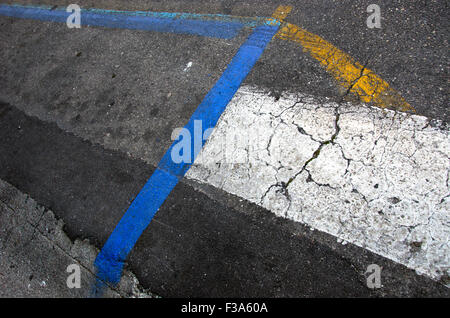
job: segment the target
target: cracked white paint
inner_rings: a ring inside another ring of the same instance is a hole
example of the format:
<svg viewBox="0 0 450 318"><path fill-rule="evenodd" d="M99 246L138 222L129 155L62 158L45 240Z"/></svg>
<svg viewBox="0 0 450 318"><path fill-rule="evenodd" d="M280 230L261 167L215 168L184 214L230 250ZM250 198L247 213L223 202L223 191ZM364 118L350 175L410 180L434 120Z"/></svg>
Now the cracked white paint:
<svg viewBox="0 0 450 318"><path fill-rule="evenodd" d="M425 117L351 104L325 103L304 95L286 94L278 100L254 88L241 88L230 103L197 160L187 174L188 178L207 183L260 205L280 216L304 223L314 228L334 235L341 241L354 243L436 279L449 272L450 260L450 204L448 179L450 168L450 131L431 127Z"/></svg>

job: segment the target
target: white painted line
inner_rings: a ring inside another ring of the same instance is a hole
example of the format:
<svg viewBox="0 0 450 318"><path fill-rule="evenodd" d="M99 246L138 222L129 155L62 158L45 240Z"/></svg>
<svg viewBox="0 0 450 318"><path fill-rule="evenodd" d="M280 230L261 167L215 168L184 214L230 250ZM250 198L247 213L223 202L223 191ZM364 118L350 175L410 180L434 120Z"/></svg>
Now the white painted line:
<svg viewBox="0 0 450 318"><path fill-rule="evenodd" d="M183 72L184 72L188 71L191 67L193 63L192 62L188 62L186 66L183 70Z"/></svg>
<svg viewBox="0 0 450 318"><path fill-rule="evenodd" d="M360 105L325 103L311 97L293 94L282 96L278 101L264 92L248 87L240 89L228 106L206 145L186 177L207 183L255 203L279 215L305 224L333 235L342 242L351 242L436 279L449 272L450 258L450 219L449 178L450 132L429 126L427 118Z"/></svg>

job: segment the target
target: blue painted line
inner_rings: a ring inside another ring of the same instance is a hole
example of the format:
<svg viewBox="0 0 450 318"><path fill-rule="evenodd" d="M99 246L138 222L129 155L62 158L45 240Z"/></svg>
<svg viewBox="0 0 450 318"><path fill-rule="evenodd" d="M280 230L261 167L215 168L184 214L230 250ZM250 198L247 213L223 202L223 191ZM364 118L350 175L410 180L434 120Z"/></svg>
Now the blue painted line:
<svg viewBox="0 0 450 318"><path fill-rule="evenodd" d="M205 14L183 13L156 12L146 11L123 11L100 9L88 9L84 11L96 13L119 14L160 18L178 19L203 20L212 20L225 22L229 22L240 23L247 27L255 27L265 25L269 23L276 23L276 19L271 17L244 17L227 15L219 14Z"/></svg>
<svg viewBox="0 0 450 318"><path fill-rule="evenodd" d="M219 118L245 78L249 73L278 29L281 24L272 18L245 18L222 15L212 15L147 12L114 11L97 9L82 10L81 21L82 25L96 26L191 34L223 38L233 38L243 26L255 27L254 31L240 48L219 80L206 96L191 117L185 128L191 133L191 145L195 143L194 138L199 135L203 136L206 129L210 128L215 126ZM95 261L95 265L97 269L97 280L96 291L100 290L108 283L117 284L121 278L124 262L140 236L173 189L188 170L206 141L201 138L201 147L190 154L192 159L188 162L177 163L173 162L171 154L177 142L173 143L161 160L157 168L130 206L105 244ZM0 14L13 17L65 23L70 14L63 9L54 9L48 6L38 6L0 5ZM201 121L201 131L194 131L200 128L194 124Z"/></svg>
<svg viewBox="0 0 450 318"><path fill-rule="evenodd" d="M81 26L95 26L111 28L118 28L182 34L188 34L219 38L229 39L235 37L244 26L249 27L255 27L259 25L264 25L268 23L275 23L274 18L245 18L222 15L204 14L172 13L159 12L129 11L120 11L97 9L81 9ZM10 5L0 4L0 15L28 19L65 23L71 13L62 8L53 9L48 6L30 6Z"/></svg>
<svg viewBox="0 0 450 318"><path fill-rule="evenodd" d="M198 151L191 152L191 163L174 163L171 156L172 149L177 144L176 140L165 154L159 163L157 168L142 190L137 196L118 224L95 260L98 277L96 289L101 289L105 283L117 284L121 277L124 261L142 233L150 223L153 217L175 186L188 170L194 161ZM214 127L228 104L263 52L265 48L279 28L279 24L257 27L238 51L220 78L195 111L184 128L190 132L192 145L194 137L200 132L194 130L199 128L197 121L201 121L201 137L207 128ZM206 141L202 139L202 148Z"/></svg>

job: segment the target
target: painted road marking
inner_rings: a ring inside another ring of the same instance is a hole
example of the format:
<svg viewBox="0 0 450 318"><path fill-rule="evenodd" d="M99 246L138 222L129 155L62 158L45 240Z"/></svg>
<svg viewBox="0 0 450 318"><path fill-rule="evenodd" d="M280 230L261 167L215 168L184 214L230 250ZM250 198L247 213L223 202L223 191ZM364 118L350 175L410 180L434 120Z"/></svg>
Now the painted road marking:
<svg viewBox="0 0 450 318"><path fill-rule="evenodd" d="M92 9L81 9L81 25L86 26L95 26L113 28L119 28L183 34L189 34L228 39L235 37L243 27L254 27L266 25L272 23L276 24L274 18L244 18L231 16L208 14L194 14L180 13L116 11L112 10ZM0 4L0 15L8 16L12 17L65 23L71 13L66 12L65 8L59 8L53 9L49 6L28 6L10 5Z"/></svg>
<svg viewBox="0 0 450 318"><path fill-rule="evenodd" d="M273 24L277 20L282 22L293 8L289 6L279 6L271 18L267 17L240 17L217 14L163 13L159 12L102 10L104 9L82 9L82 24L85 25L146 30L162 32L170 32L182 34L191 34L222 38L233 38L242 27L255 27L261 25ZM295 25L288 23L283 23L276 37L283 40L289 40L299 44L329 72L345 90L358 96L361 101L383 108L389 108L404 111L415 111L413 107L396 91L385 81L371 70L365 67L350 56L322 38ZM7 5L1 4L0 9L0 15L59 22L65 22L69 14L63 9L58 8L54 10L49 6L31 6Z"/></svg>
<svg viewBox="0 0 450 318"><path fill-rule="evenodd" d="M392 212L388 206L388 213L390 213L386 219L395 226L394 233L388 229L382 228L387 231L382 233L374 240L370 235L364 236L364 233L359 233L357 238L351 237L352 229L347 231L339 228L339 226L333 223L333 220L340 220L339 216L327 215L321 212L321 218L317 221L319 225L315 225L313 216L303 215L299 218L295 215L295 211L289 211L291 206L302 207L301 211L314 211L311 207L306 207L301 206L301 199L296 198L297 202L289 202L289 207L280 209L278 204L282 205L286 197L285 195L290 188L295 186L302 182L307 182L309 186L316 184L320 188L310 187L316 189L318 193L310 193L311 198L319 197L321 187L327 187L332 190L336 190L336 185L332 186L330 183L336 182L335 178L328 183L317 182L312 176L307 176L303 178L307 172L314 175L309 169L302 171L303 167L298 167L292 162L291 166L287 165L278 170L276 179L277 183L270 185L271 189L266 189L265 198L261 201L252 201L264 206L270 210L280 215L284 215L295 220L309 224L314 227L337 236L342 239L346 240L370 249L375 252L427 274L433 277L439 276L445 269L445 264L449 263L447 254L442 255L442 251L447 251L448 241L443 247L442 242L443 232L448 238L448 226L447 215L443 214L442 210L448 209L448 196L441 198L440 203L435 205L438 212L429 215L428 221L421 220L422 216L412 212L412 219L420 221L418 223L412 221L398 222L399 227L395 227L396 223L391 220L393 214L394 221L400 218L398 213L402 212L404 207L398 208ZM372 102L378 106L383 107L392 107L401 110L412 110L412 108L406 101L385 82L375 74L358 63L353 60L350 56L336 48L329 43L317 36L291 24L283 24L276 37L281 39L293 41L302 45L304 50L308 52L322 64L339 82L344 88L360 96L361 100L367 102ZM153 181L150 180L144 188L142 194L151 196L155 187L154 180L161 180L165 185L165 189L161 191L153 203L140 202L136 197L137 207L140 204L150 211L157 210L167 196L178 181L184 174L189 169L189 165L180 166L166 166L163 158L161 165L155 172ZM336 144L331 142L322 146L323 154L316 149L312 154L311 161L307 164L313 166L323 164L327 161L322 158L334 158L338 163L340 158L339 153L336 149ZM278 9L272 20L268 18L257 18L265 22L266 25L275 24L275 20L282 21L286 16L286 12L290 10L286 7L283 9ZM416 203L417 199L410 197L403 198L401 197L388 197L389 200L396 203L392 203L394 207L401 202L404 204L412 204L407 207L412 207L409 211L414 211L414 206L411 202ZM223 179L223 183L215 186L233 193L234 190L226 189L227 184L235 179L239 179L243 180L238 171L232 173L228 171L229 179ZM152 215L144 215L144 223L136 225L125 222L125 227L134 230L141 228L145 229L145 222L150 222ZM120 279L120 274L122 263L115 268L116 274L111 273L112 277L105 274L104 280L113 282ZM282 180L283 175L278 175L279 172L289 175L289 171L294 170L294 168L300 168L294 179L291 174L289 179L283 181L278 184L279 180ZM126 247L121 249L113 256L120 260L125 259L130 247ZM405 243L408 238L411 244L409 249L403 249L403 255L400 250L392 247L390 244L396 246ZM238 192L237 194L250 201L254 200L252 191L248 191L243 194ZM328 136L326 130L316 133L323 136L315 136L313 140L321 144L316 140L322 140ZM301 185L299 188L291 190L288 194L292 200L292 193L301 193L300 189L306 193L309 188L303 189ZM363 201L367 200L367 195L361 192L365 191L355 188L354 196L358 197L357 193L362 194ZM193 177L197 180L204 181L215 185L215 181L207 179L210 177ZM213 18L224 22L232 17L227 16L222 16L218 15ZM377 141L377 145L382 143L389 137L383 135ZM195 20L193 15L176 14L176 18L183 16L187 16ZM334 122L330 118L327 128L334 127ZM143 18L146 14L151 16L158 13L140 13L139 15ZM374 220L378 220L372 214L372 206L370 211L369 216ZM383 201L379 198L375 198L368 203ZM428 224L438 225L431 229L426 228ZM116 244L122 244L121 239L117 239L112 245ZM394 137L398 136L397 132L387 129L387 131L393 133ZM108 10L98 10L97 14L102 14ZM320 178L324 176L316 171L316 177ZM364 125L360 126L358 123L354 126L361 130ZM273 179L273 175L268 174L265 178L269 179ZM273 207L268 207L264 204L270 204L270 201L273 202ZM438 242L434 242L430 241L430 237L434 240L438 236ZM403 195L412 195L412 191L403 193ZM448 154L448 150L444 147L443 154ZM354 224L355 220L352 219L347 223ZM437 192L440 195L442 195L441 187ZM383 129L389 126L383 122ZM116 12L117 16L121 15L124 12ZM169 28L167 32L177 32ZM260 172L256 177L260 177L264 174ZM223 175L217 174L216 177L223 178ZM307 142L304 150L308 152ZM299 150L291 149L294 154ZM395 167L395 161L389 161ZM343 167L334 167L336 171ZM198 173L198 169L194 169L193 173ZM324 218L328 222L320 223ZM345 203L339 202L338 207L344 204ZM130 239L136 241L138 236ZM372 228L368 227L367 232L370 232ZM321 109L322 113L326 113L325 109ZM385 167L381 170L385 171L389 167ZM193 124L188 129L193 130ZM448 138L443 141L448 144ZM336 198L337 202L340 197L339 194ZM296 130L306 132L307 129L300 130ZM403 241L396 238L403 237ZM364 108L357 110L363 112ZM346 154L344 159L349 159ZM198 19L206 18L198 16ZM104 266L112 266L110 263ZM392 180L388 180L387 183L392 182ZM204 101L207 101L208 94ZM395 118L388 118L393 121ZM351 238L346 237L347 233ZM218 118L219 114L214 114ZM209 127L204 124L204 128ZM365 167L360 167L361 171ZM427 258L427 262L422 260ZM5 7L1 4L0 8ZM441 171L438 173L446 174ZM404 233L405 229L409 232ZM356 162L361 159L355 159ZM406 165L403 162L401 166ZM380 210L383 216L383 210ZM428 172L424 167L423 170ZM267 119L262 115L263 119ZM192 124L193 117L190 122ZM367 179L367 175L366 177L361 179ZM420 245L420 249L416 247ZM5 13L0 11L0 14ZM205 154L208 151L204 150ZM378 223L373 226L378 226ZM443 227L438 224L443 224ZM412 240L419 240L417 241L410 241ZM121 258L124 254L126 256ZM220 83L218 82L215 87ZM123 233L129 234L124 231ZM237 90L239 86L235 88ZM196 134L190 134L193 136ZM415 154L411 154L413 157ZM268 198L272 196L270 200ZM327 202L325 199L323 202ZM348 202L354 202L350 200ZM427 202L425 199L423 202ZM26 17L31 18L31 16ZM388 112L387 114L392 114ZM134 215L138 216L139 214Z"/></svg>
<svg viewBox="0 0 450 318"><path fill-rule="evenodd" d="M450 131L431 127L426 117L376 108L349 104L325 103L315 97L298 94L285 94L277 101L266 92L252 87L241 87L221 117L208 142L185 177L208 184L261 206L278 215L304 224L337 237L341 241L355 244L436 279L450 273L450 187L449 183L450 167Z"/></svg>
<svg viewBox="0 0 450 318"><path fill-rule="evenodd" d="M345 90L358 96L364 103L373 103L377 106L383 108L391 108L403 111L414 111L413 107L405 101L401 95L390 87L388 83L372 71L354 60L352 57L337 48L330 43L318 36L290 23L285 23L275 37L284 40L289 40L302 45L304 51L307 52L324 66L329 73L332 74L337 81Z"/></svg>
<svg viewBox="0 0 450 318"><path fill-rule="evenodd" d="M186 66L183 70L183 72L186 72L192 67L193 63L192 62L188 62Z"/></svg>
<svg viewBox="0 0 450 318"><path fill-rule="evenodd" d="M292 6L279 6L273 14L272 17L276 19L280 22L284 22L284 20L292 10Z"/></svg>
<svg viewBox="0 0 450 318"><path fill-rule="evenodd" d="M122 218L97 257L94 263L98 272L98 279L95 293L101 292L105 283L117 284L121 277L124 261L142 233L149 224L159 208L176 185L188 170L198 154L196 151L191 152L191 163L175 163L172 159L172 150L178 142L176 140L167 151L158 165L155 171ZM185 127L191 134L192 138L191 142L193 145L195 136L203 136L206 129L214 127L228 104L241 84L263 52L266 47L278 30L279 25L267 25L257 27L238 51L218 81L206 96L194 113ZM202 125L200 133L196 131L195 121L201 121ZM206 141L202 139L202 147Z"/></svg>

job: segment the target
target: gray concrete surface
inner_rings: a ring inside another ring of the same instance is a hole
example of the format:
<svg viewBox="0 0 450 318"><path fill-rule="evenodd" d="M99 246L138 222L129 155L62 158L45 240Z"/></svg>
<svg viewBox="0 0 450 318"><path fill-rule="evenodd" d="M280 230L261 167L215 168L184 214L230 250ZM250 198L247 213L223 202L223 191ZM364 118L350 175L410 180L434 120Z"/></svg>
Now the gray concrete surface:
<svg viewBox="0 0 450 318"><path fill-rule="evenodd" d="M63 230L64 224L62 220L56 218L51 210L39 205L34 200L0 179L0 297L48 297L57 298L90 297L95 279L95 270L93 262L98 252L97 248L91 245L88 240L79 240L71 241ZM134 275L127 271L118 285L106 288L104 297L156 297L143 289ZM71 273L67 273L67 266L77 264L81 270L81 281L80 288L69 288L66 281Z"/></svg>

